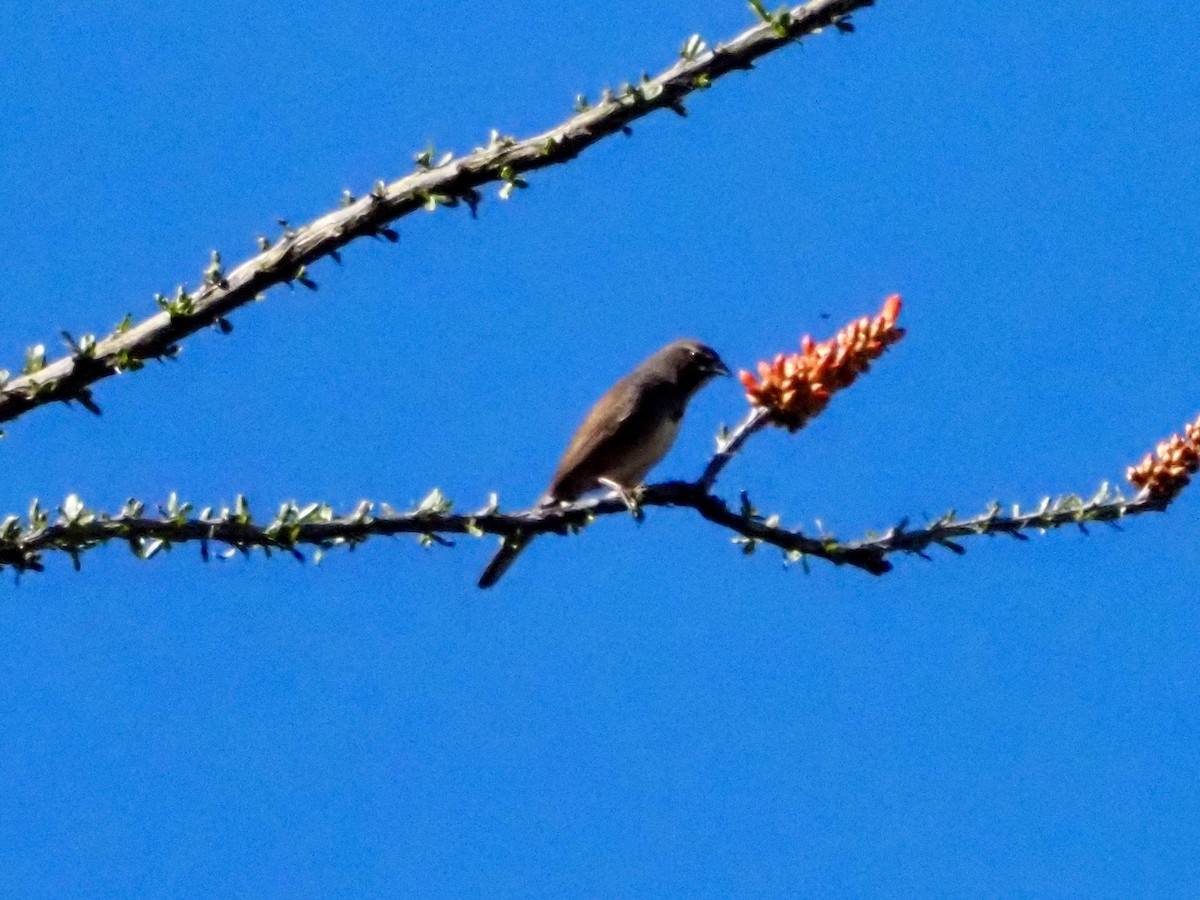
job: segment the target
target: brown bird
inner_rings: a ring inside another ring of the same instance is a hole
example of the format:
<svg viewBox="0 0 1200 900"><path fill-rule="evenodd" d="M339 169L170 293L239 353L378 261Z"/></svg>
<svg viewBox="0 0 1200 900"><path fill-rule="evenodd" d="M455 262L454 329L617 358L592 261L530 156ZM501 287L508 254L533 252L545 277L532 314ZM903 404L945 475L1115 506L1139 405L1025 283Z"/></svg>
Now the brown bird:
<svg viewBox="0 0 1200 900"><path fill-rule="evenodd" d="M665 456L675 440L681 418L691 397L715 375L729 375L728 369L714 350L694 340L678 340L657 351L614 385L595 404L574 435L543 497L538 502L540 508L571 502L596 489L607 487L626 493L641 485L648 472ZM494 586L528 544L532 536L516 534L507 537L479 579L479 588Z"/></svg>

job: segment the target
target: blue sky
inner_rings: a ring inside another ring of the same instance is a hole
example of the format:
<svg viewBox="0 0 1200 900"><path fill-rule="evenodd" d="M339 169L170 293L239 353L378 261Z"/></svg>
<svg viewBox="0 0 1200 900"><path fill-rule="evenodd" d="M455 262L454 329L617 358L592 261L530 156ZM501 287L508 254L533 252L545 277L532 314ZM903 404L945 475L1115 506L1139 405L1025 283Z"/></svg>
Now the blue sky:
<svg viewBox="0 0 1200 900"><path fill-rule="evenodd" d="M883 580L816 564L807 576L768 553L744 560L722 532L683 513L653 509L643 525L610 518L577 538L541 540L493 593L473 587L492 540L425 552L413 540L377 541L313 567L282 558L203 564L190 546L143 564L115 547L0 586L0 873L13 896L1182 896L1200 888L1200 680L1197 497L1186 495L1167 514L1130 520L1123 530L971 543L965 558L905 559ZM235 315L233 335L198 334L178 360L98 387L104 417L47 407L7 426L1 507L14 511L75 492L102 509L177 492L200 505L227 503L240 491L264 514L286 499L411 504L436 485L466 508L497 490L508 506L532 502L591 400L647 353L678 335L702 337L739 368L903 294L908 337L805 432L758 436L721 481L793 524L852 537L899 520L1096 488L1200 411L1200 150L1200 19L1193 5L1169 1L1146 14L1104 2L977 4L880 0L850 37L826 33L694 98L687 120L660 113L566 166L537 174L513 202L404 219L398 247L370 241L315 269L319 293L280 291ZM239 261L279 217L302 223L379 178L397 178L426 143L465 152L494 128L521 136L560 121L575 97L665 67L689 32L719 41L753 21L742 3L382 4L71 4L50 1L1 12L0 366L19 367L25 347L153 312L153 293L196 282L212 248ZM695 403L660 477L690 477L704 464L715 429L745 410L736 383L713 384Z"/></svg>

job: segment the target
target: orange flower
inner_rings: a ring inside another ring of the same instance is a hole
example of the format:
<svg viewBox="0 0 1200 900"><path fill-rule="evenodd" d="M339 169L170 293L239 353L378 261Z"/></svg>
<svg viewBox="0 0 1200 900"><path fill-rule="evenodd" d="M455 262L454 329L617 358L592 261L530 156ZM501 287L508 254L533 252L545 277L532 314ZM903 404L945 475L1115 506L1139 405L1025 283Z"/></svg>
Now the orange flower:
<svg viewBox="0 0 1200 900"><path fill-rule="evenodd" d="M758 378L743 369L739 375L750 403L770 410L772 422L793 431L803 427L809 419L823 411L833 393L851 385L887 347L899 340L906 333L895 325L901 306L900 295L892 295L886 299L879 314L875 318L864 317L843 327L834 337L818 344L807 334L801 339L801 352L789 355L780 354L770 363L758 363Z"/></svg>
<svg viewBox="0 0 1200 900"><path fill-rule="evenodd" d="M1127 469L1126 477L1136 487L1164 499L1171 500L1189 484L1191 476L1200 468L1200 418L1185 426L1183 437L1177 434L1162 442L1138 464Z"/></svg>

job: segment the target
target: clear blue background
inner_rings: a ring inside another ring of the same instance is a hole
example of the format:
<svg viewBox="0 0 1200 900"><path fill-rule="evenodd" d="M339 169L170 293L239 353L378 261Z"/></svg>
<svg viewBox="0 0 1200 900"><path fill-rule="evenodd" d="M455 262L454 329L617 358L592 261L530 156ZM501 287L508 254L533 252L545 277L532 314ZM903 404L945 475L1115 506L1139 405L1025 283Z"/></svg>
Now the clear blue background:
<svg viewBox="0 0 1200 900"><path fill-rule="evenodd" d="M1200 526L1195 495L1165 514L1128 521L1125 530L970 543L966 558L905 559L883 580L817 563L808 577L769 552L743 560L724 533L682 512L652 510L644 526L611 517L578 538L541 540L493 593L473 587L492 540L424 552L411 540L377 541L313 567L282 558L203 564L192 546L141 564L117 546L0 586L0 879L11 896L1183 896L1200 891ZM103 418L55 406L13 422L1 447L3 511L76 492L103 509L176 491L201 506L246 493L261 514L287 499L410 504L436 485L469 509L495 489L513 507L534 499L589 402L648 352L677 335L701 336L741 368L904 293L909 337L805 432L758 437L722 480L791 523L853 537L900 519L1096 488L1200 411L1200 61L1196 4L880 2L848 37L825 33L695 97L687 120L660 113L567 166L538 174L514 201L405 219L400 246L365 241L316 271L319 293L279 291L235 315L232 337L206 332L187 342L180 360L99 386ZM753 21L740 1L403 5L385 2L88 4L46 0L0 11L0 364L19 368L25 347L153 312L152 293L195 282L213 247L236 262L282 217L302 223L379 178L399 177L426 143L466 152L495 128L522 136L562 120L575 97L666 66L691 31L716 42ZM704 462L716 427L745 410L738 386L726 380L699 398L660 476L691 477Z"/></svg>

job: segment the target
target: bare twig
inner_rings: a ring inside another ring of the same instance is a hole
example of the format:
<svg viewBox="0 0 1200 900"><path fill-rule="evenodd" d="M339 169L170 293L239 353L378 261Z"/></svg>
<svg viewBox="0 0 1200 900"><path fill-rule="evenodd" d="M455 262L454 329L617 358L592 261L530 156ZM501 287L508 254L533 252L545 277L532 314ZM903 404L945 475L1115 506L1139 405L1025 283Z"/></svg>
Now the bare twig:
<svg viewBox="0 0 1200 900"><path fill-rule="evenodd" d="M293 282L316 288L306 269L321 258L337 257L340 249L361 237L397 238L388 224L421 208L467 204L473 211L481 199L478 188L490 183L503 183L502 197L525 185L520 175L568 161L603 138L627 130L629 123L662 108L684 113L683 99L732 71L750 69L756 59L831 25L850 32L849 13L873 4L874 0L815 0L772 14L757 6L762 22L710 51L697 37L689 40L679 60L657 76L607 92L594 107L581 102L578 112L554 128L520 141L493 132L488 144L461 158L433 159L432 153L420 155L416 172L388 184L380 181L366 197L347 197L344 206L298 228L285 227L284 236L273 246L263 239L263 251L225 272L216 253L200 287L190 295L181 288L173 299L160 298L161 312L137 324L129 323L106 337L67 338L72 353L47 363L43 350L30 356L21 375L0 385L0 422L9 421L36 407L55 401L76 401L98 413L89 386L119 372L140 367L143 361L175 354L179 341L211 325L228 331L226 316L274 287Z"/></svg>
<svg viewBox="0 0 1200 900"><path fill-rule="evenodd" d="M743 421L731 431L718 436L717 449L696 483L701 488L706 491L710 490L724 468L740 450L746 441L766 425L770 417L770 411L760 406L753 406Z"/></svg>

